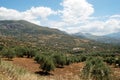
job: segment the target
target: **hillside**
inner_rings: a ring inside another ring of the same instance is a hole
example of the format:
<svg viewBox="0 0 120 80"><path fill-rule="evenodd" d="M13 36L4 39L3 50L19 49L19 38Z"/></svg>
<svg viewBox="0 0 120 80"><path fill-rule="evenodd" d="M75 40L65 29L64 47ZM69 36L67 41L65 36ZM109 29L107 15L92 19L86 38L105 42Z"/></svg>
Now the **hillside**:
<svg viewBox="0 0 120 80"><path fill-rule="evenodd" d="M37 46L41 47L41 46L43 47L44 45L44 47L57 50L57 49L65 51L71 49L75 47L78 47L84 44L87 45L88 45L90 41L85 39L80 39L76 37L69 35L66 33L59 30L46 27L40 26L37 25L23 20L14 21L12 20L3 20L5 21L0 21L0 34L1 38L6 38L6 40L10 40L8 39L10 38L14 39L11 41L15 41L19 44L20 43L26 44L25 43L30 45L31 46L35 47Z"/></svg>
<svg viewBox="0 0 120 80"><path fill-rule="evenodd" d="M78 36L70 35L64 32L57 29L54 29L37 25L23 20L14 21L12 20L3 20L5 21L0 21L0 39L2 44L13 47L15 46L22 45L26 45L31 47L35 47L41 50L41 49L44 50L55 51L70 52L74 50L76 52L81 52L81 53L85 52L85 53L93 51L93 48L93 47L97 47L94 51L99 51L107 49L112 48L111 46L104 44L93 41L94 39L85 38L81 37L79 38ZM91 34L89 37L91 38Z"/></svg>
<svg viewBox="0 0 120 80"><path fill-rule="evenodd" d="M63 34L63 32L56 29L52 29L45 27L39 26L31 23L23 20L16 21L10 20L5 21L7 20L3 21L0 21L0 33L1 35L10 36L15 36L19 37L17 36L30 35L34 35L41 34L45 35L58 34Z"/></svg>

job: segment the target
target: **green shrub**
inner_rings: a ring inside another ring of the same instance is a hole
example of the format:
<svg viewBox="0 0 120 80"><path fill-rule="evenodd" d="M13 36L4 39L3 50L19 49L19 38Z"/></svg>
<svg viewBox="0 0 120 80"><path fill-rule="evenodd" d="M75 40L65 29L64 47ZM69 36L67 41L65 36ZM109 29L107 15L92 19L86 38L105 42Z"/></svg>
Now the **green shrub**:
<svg viewBox="0 0 120 80"><path fill-rule="evenodd" d="M55 69L55 66L52 58L50 57L46 57L48 58L43 58L43 62L42 62L40 67L43 71L43 72L47 73L50 72L50 71Z"/></svg>
<svg viewBox="0 0 120 80"><path fill-rule="evenodd" d="M52 56L44 55L46 54L37 54L34 59L36 62L40 64L40 68L44 71L43 72L47 73L50 72L50 71L55 69L55 64L54 64Z"/></svg>
<svg viewBox="0 0 120 80"><path fill-rule="evenodd" d="M2 51L2 57L8 58L8 60L10 60L15 57L15 52L13 48L4 48Z"/></svg>
<svg viewBox="0 0 120 80"><path fill-rule="evenodd" d="M17 57L24 57L25 49L24 47L15 47L15 52Z"/></svg>
<svg viewBox="0 0 120 80"><path fill-rule="evenodd" d="M110 78L111 74L111 71L109 67L104 64L104 63L100 58L90 57L86 62L86 64L83 69L82 72L82 76L84 80L91 80L89 79L94 80L111 80L111 76Z"/></svg>
<svg viewBox="0 0 120 80"><path fill-rule="evenodd" d="M118 58L115 58L115 67L120 67L120 57L116 57Z"/></svg>
<svg viewBox="0 0 120 80"><path fill-rule="evenodd" d="M26 58L31 58L35 56L36 52L34 49L30 48L26 48L26 51L24 55L28 57Z"/></svg>
<svg viewBox="0 0 120 80"><path fill-rule="evenodd" d="M115 61L114 57L108 57L104 60L109 64L112 65Z"/></svg>
<svg viewBox="0 0 120 80"><path fill-rule="evenodd" d="M54 60L54 61L57 67L63 67L66 63L66 56L63 54L56 54L53 56Z"/></svg>
<svg viewBox="0 0 120 80"><path fill-rule="evenodd" d="M35 56L36 52L34 49L26 47L16 47L15 49L17 58L18 57L22 57L26 56L27 58L31 58Z"/></svg>
<svg viewBox="0 0 120 80"><path fill-rule="evenodd" d="M4 47L4 45L0 44L0 50L1 52Z"/></svg>
<svg viewBox="0 0 120 80"><path fill-rule="evenodd" d="M85 56L80 56L80 61L82 62L86 61L87 57Z"/></svg>
<svg viewBox="0 0 120 80"><path fill-rule="evenodd" d="M40 57L40 55L38 54L36 54L34 60L38 63L39 63Z"/></svg>
<svg viewBox="0 0 120 80"><path fill-rule="evenodd" d="M45 56L47 55L41 54L36 54L36 55L34 59L37 63L42 64L47 57Z"/></svg>
<svg viewBox="0 0 120 80"><path fill-rule="evenodd" d="M66 65L70 65L72 62L71 58L70 57L66 57Z"/></svg>

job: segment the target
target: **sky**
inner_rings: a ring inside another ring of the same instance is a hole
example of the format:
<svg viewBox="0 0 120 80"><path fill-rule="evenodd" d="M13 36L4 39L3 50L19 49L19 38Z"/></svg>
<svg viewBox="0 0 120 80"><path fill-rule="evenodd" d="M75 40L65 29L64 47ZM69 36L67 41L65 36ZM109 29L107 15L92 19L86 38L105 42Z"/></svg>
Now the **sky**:
<svg viewBox="0 0 120 80"><path fill-rule="evenodd" d="M0 0L0 20L26 20L33 23L43 26L60 29L60 30L65 31L69 33L75 33L79 32L86 33L90 33L94 35L98 35L99 36L113 33L120 32L120 0Z"/></svg>

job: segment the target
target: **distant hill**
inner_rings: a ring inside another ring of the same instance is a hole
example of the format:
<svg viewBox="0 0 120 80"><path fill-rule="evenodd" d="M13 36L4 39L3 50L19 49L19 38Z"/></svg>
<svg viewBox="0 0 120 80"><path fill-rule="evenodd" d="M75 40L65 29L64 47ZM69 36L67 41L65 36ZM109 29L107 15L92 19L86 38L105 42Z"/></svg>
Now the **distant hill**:
<svg viewBox="0 0 120 80"><path fill-rule="evenodd" d="M72 35L77 36L84 39L86 38L89 39L93 39L93 40L98 36L93 35L89 33L83 33L79 32Z"/></svg>
<svg viewBox="0 0 120 80"><path fill-rule="evenodd" d="M120 39L120 32L115 32L117 33L113 33L106 35L105 36L107 37L116 39Z"/></svg>
<svg viewBox="0 0 120 80"><path fill-rule="evenodd" d="M93 35L89 33L84 33L78 32L80 33L76 33L72 35L76 36L80 38L87 39L99 42L106 43L115 44L119 44L120 43L120 39L119 41L120 37L119 34L120 36L120 32L118 33L114 33L102 36L99 36Z"/></svg>

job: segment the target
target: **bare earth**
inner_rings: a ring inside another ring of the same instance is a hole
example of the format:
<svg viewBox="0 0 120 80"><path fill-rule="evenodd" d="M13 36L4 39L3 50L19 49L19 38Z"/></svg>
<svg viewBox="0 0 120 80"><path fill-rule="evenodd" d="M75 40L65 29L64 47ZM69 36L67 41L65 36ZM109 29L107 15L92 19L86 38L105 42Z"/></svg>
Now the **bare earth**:
<svg viewBox="0 0 120 80"><path fill-rule="evenodd" d="M83 62L79 63L75 63L68 66L66 66L63 68L57 68L53 71L49 72L52 74L45 76L44 74L43 76L50 78L59 78L56 80L63 80L61 79L68 80L74 80L72 79L78 80L79 78L80 70L83 68L84 64ZM33 59L23 58L14 58L12 62L14 64L24 68L33 73L35 73L41 75L42 75L41 70L42 71L39 67L40 65L36 63ZM120 75L120 68L113 68L112 66L112 71L113 71L115 76L119 77Z"/></svg>

